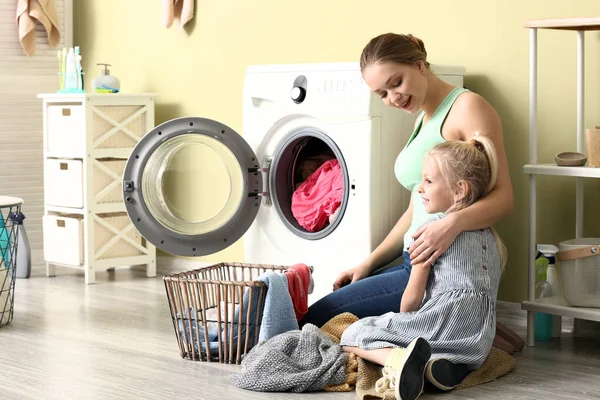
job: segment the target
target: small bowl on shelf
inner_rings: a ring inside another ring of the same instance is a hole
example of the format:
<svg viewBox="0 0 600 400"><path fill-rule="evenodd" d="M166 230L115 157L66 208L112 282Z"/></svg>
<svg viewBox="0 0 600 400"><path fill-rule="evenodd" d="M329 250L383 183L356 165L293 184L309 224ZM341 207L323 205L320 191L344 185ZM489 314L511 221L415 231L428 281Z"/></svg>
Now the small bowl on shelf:
<svg viewBox="0 0 600 400"><path fill-rule="evenodd" d="M577 152L561 152L555 156L555 161L558 166L583 166L586 164L587 158L584 154Z"/></svg>

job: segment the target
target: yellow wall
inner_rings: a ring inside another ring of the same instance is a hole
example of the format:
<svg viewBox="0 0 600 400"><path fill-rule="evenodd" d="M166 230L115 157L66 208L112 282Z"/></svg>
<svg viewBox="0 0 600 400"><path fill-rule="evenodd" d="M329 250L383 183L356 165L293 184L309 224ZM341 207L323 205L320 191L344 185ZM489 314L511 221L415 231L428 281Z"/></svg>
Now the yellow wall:
<svg viewBox="0 0 600 400"><path fill-rule="evenodd" d="M433 0L428 2L387 0L360 2L352 0L229 0L197 0L195 18L183 31L174 26L166 30L161 23L161 2L157 0L75 0L75 43L81 46L88 88L98 69L96 62L112 63L112 73L121 79L123 92L159 92L156 104L156 123L182 116L201 116L218 120L241 132L241 95L245 70L248 64L356 61L362 48L371 37L383 32L412 33L424 40L431 63L461 64L467 67L466 86L484 96L498 111L504 124L506 145L517 202L516 212L497 226L506 241L510 256L499 295L502 300L521 301L526 297L526 276L528 205L528 180L522 169L528 158L528 32L523 26L525 19L576 16L599 16L598 2L594 0L502 0ZM575 150L576 108L576 34L572 32L540 31L539 36L540 89L539 94L540 162L552 162L555 152ZM539 242L556 242L574 237L574 179L541 177L539 181ZM586 128L600 123L600 98L599 33L592 32L586 35ZM586 182L586 221L598 220L599 212L594 210L600 188L595 180ZM207 259L211 260L241 260L244 250L239 241L229 249ZM588 222L584 234L600 236L600 232ZM557 189L566 189L560 196Z"/></svg>

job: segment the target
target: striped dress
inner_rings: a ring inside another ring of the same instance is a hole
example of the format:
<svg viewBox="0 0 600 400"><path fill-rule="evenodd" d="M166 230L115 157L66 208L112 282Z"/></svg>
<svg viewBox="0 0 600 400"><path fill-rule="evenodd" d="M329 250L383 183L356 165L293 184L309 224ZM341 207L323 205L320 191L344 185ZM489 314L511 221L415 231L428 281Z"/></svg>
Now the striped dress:
<svg viewBox="0 0 600 400"><path fill-rule="evenodd" d="M341 345L357 347L367 350L394 347L405 347L415 338L422 337L428 341L432 350L432 359L445 358L455 363L467 364L470 369L476 369L484 362L492 346L496 328L496 299L501 273L500 257L493 233L490 229L461 232L453 244L437 259L430 271L423 302L419 310L407 313L389 312L380 316L363 318L349 326L344 332L341 339ZM443 218L445 215L435 215L428 222Z"/></svg>

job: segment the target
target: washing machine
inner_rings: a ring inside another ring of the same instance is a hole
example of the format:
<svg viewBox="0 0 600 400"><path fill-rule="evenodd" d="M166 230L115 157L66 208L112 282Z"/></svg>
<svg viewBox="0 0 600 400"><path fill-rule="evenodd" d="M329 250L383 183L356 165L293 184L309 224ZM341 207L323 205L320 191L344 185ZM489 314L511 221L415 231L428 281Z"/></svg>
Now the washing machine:
<svg viewBox="0 0 600 400"><path fill-rule="evenodd" d="M129 158L123 176L123 192L128 215L141 234L158 248L175 255L198 256L215 253L243 238L245 262L284 265L303 263L313 267L314 288L309 300L309 305L332 291L333 283L341 271L356 265L367 257L388 234L409 204L410 195L394 177L394 161L412 133L416 116L385 106L379 97L372 93L362 78L358 63L341 63L249 66L246 72L242 96L243 124L241 135L221 121L195 117L178 118L159 125L141 139ZM309 224L295 212L296 191L304 188L310 175L325 171L322 167L325 162L336 166L335 212L317 224ZM432 65L432 71L449 83L463 86L464 67Z"/></svg>

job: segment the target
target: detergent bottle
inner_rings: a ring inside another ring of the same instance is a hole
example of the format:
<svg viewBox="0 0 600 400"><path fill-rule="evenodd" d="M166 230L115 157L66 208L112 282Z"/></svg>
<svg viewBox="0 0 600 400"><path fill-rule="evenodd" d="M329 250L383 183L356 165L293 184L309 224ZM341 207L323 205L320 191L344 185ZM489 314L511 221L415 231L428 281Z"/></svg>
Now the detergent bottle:
<svg viewBox="0 0 600 400"><path fill-rule="evenodd" d="M540 252L549 260L546 276L546 280L551 288L551 295L553 298L562 296L559 275L555 262L556 257L555 256L559 249L555 245L538 244L536 249ZM553 315L551 319L552 321L551 338L560 337L562 328L562 318L558 315Z"/></svg>

